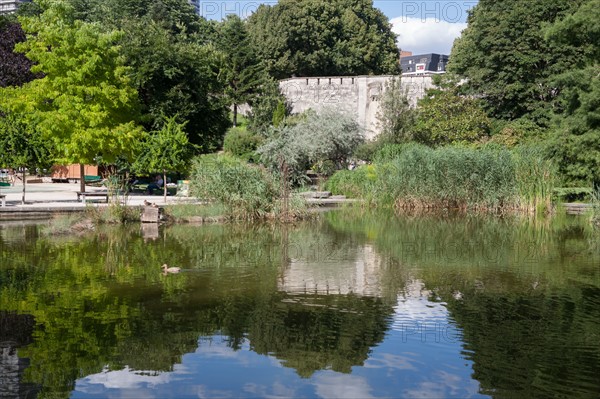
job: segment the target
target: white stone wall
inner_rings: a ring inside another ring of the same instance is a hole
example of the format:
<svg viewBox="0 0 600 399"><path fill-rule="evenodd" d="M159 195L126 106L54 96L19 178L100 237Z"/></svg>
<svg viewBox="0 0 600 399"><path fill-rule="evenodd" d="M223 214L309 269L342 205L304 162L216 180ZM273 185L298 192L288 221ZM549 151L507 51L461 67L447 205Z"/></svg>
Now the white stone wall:
<svg viewBox="0 0 600 399"><path fill-rule="evenodd" d="M326 107L333 107L345 111L356 116L357 120L366 131L367 138L371 139L379 133L377 118L380 97L385 87L385 83L395 76L388 75L384 76L327 77L293 78L280 81L280 89L292 106L292 113L300 113L310 109L319 110ZM432 87L432 80L430 76L413 76L411 77L402 77L402 86L407 90L409 98L412 104L416 105L417 100L423 97L426 89Z"/></svg>

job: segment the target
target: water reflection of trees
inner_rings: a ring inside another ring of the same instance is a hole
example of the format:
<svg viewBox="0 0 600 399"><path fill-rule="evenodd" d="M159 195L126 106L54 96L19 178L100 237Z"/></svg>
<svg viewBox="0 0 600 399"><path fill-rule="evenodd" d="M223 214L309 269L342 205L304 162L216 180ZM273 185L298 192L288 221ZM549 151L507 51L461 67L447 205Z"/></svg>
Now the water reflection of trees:
<svg viewBox="0 0 600 399"><path fill-rule="evenodd" d="M464 356L473 361L473 377L481 383L481 393L500 398L527 397L539 398L554 397L596 397L600 389L600 381L597 371L600 366L600 256L598 236L592 233L586 220L558 218L552 221L520 220L493 218L433 216L390 218L368 213L359 218L353 215L338 213L328 215L329 222L339 232L372 243L383 256L390 256L406 274L423 281L430 292L430 300L445 303L451 317L462 332Z"/></svg>
<svg viewBox="0 0 600 399"><path fill-rule="evenodd" d="M201 228L179 226L166 230L160 239L145 241L136 229L102 229L91 235L64 239L29 235L27 240L4 241L0 246L0 309L32 316L36 322L33 342L20 350L19 356L30 359L30 365L25 371L25 380L40 385L42 396L69 396L77 378L100 372L107 364L112 370L127 366L139 370L170 371L183 354L196 350L199 336L224 335L233 349L239 349L247 341L256 353L273 355L303 376L310 376L314 371L327 368L343 372L366 361L370 348L383 339L392 306L381 299L347 295L330 296L313 294L293 295L278 291L278 280L292 258L318 262L323 260L317 248L335 259L356 243L339 243L333 235L324 235L309 224L304 228L287 230L265 226L252 229L227 226L208 226ZM159 267L163 262L183 267L186 271L178 275L162 276Z"/></svg>

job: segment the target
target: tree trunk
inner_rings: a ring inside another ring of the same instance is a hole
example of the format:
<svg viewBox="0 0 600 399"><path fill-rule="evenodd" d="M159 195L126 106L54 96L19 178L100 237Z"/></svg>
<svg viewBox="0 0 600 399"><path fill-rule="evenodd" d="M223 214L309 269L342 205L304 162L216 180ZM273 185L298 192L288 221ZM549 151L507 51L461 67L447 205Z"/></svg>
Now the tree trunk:
<svg viewBox="0 0 600 399"><path fill-rule="evenodd" d="M233 104L233 127L237 127L237 120L238 108L237 104Z"/></svg>
<svg viewBox="0 0 600 399"><path fill-rule="evenodd" d="M85 169L85 165L82 163L80 163L80 192L85 192L85 175L84 177Z"/></svg>
<svg viewBox="0 0 600 399"><path fill-rule="evenodd" d="M25 168L23 168L22 177L23 182L22 199L22 203L24 206L25 202L26 184L26 177Z"/></svg>
<svg viewBox="0 0 600 399"><path fill-rule="evenodd" d="M167 199L167 187L166 172L167 171L163 170L163 182L164 198L164 202L166 205Z"/></svg>

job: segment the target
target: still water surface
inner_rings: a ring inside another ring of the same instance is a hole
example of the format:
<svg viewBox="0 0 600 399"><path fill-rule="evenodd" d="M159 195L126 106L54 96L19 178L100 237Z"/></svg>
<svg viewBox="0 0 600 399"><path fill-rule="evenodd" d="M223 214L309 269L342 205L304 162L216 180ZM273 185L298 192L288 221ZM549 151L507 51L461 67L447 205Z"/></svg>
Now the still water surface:
<svg viewBox="0 0 600 399"><path fill-rule="evenodd" d="M176 226L154 231L131 228L103 228L91 234L55 237L45 235L43 226L0 226L0 397L102 398L275 397L369 398L374 397L438 398L493 397L502 398L599 397L600 388L600 242L582 219L561 219L554 222L472 217L399 217L387 214L351 215L339 212L325 214L322 220L290 227ZM165 276L159 272L161 263L183 267L181 274Z"/></svg>

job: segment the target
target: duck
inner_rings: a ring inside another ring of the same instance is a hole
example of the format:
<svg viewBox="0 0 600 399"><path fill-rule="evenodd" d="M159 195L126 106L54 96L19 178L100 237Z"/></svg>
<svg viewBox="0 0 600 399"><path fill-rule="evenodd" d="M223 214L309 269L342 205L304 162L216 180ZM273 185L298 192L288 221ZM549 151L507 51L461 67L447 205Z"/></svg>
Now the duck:
<svg viewBox="0 0 600 399"><path fill-rule="evenodd" d="M170 273L178 273L182 270L181 269L180 267L170 267L166 264L163 264L162 267L163 271L165 274Z"/></svg>

